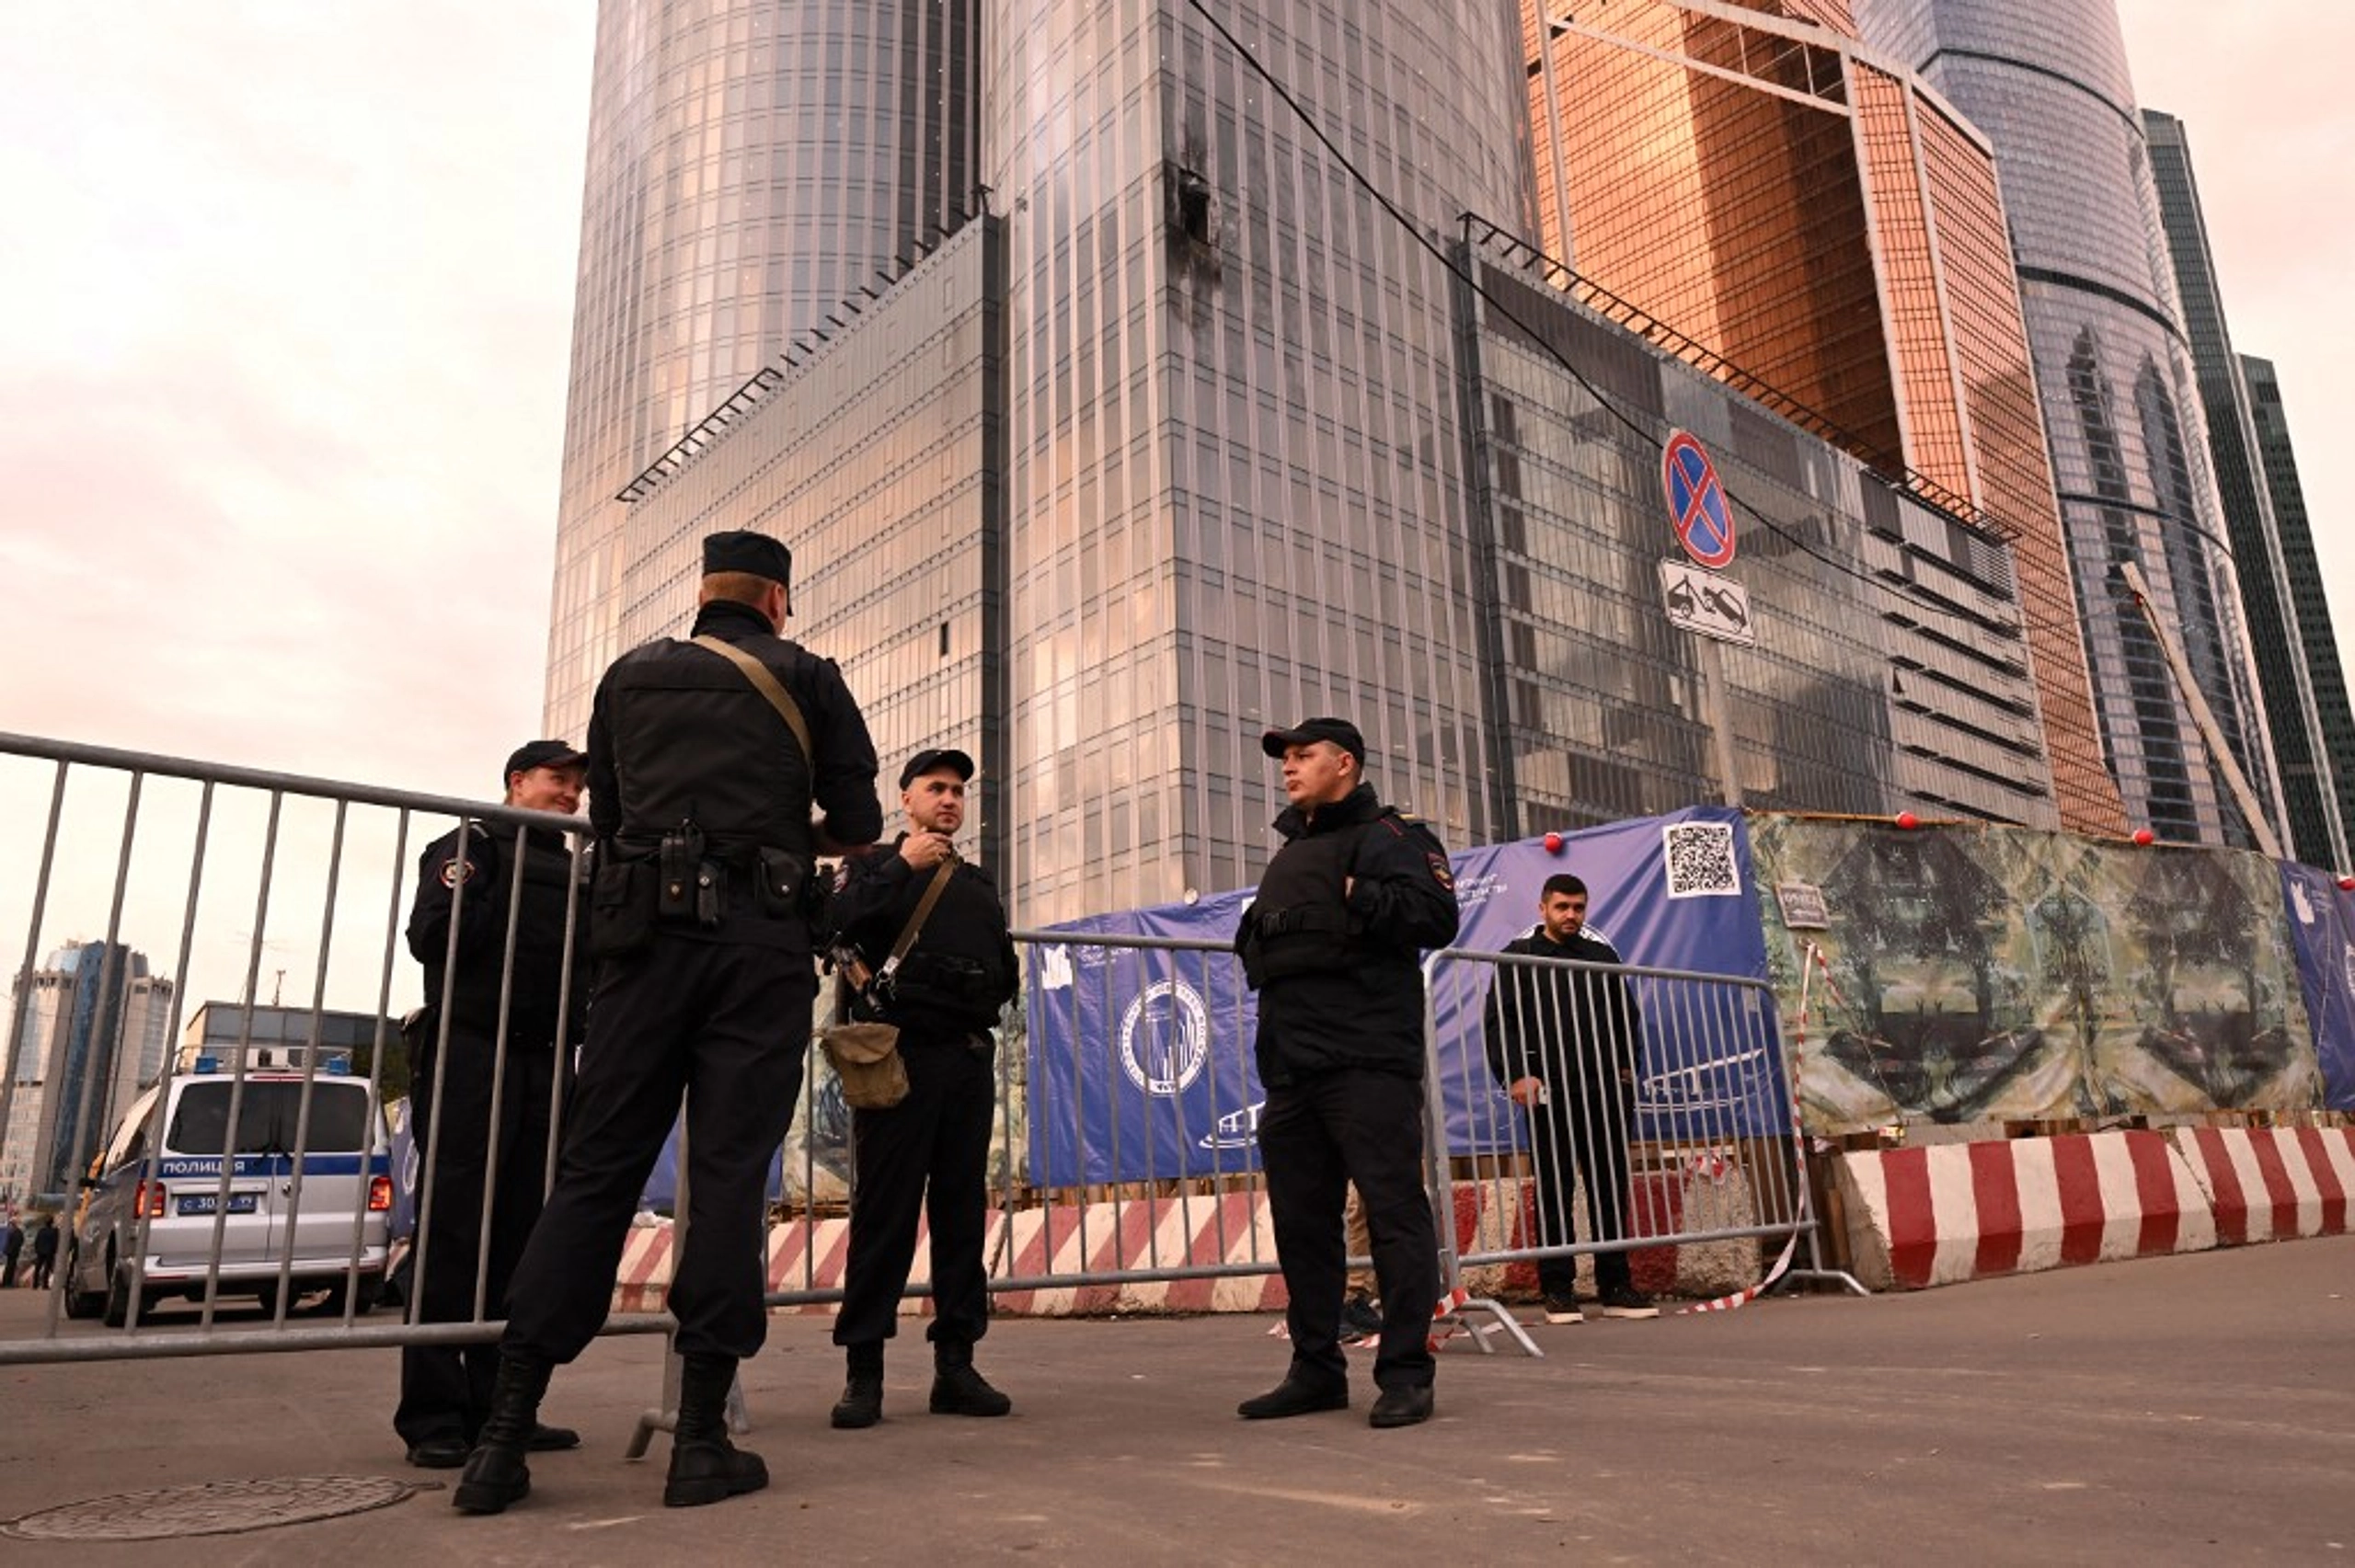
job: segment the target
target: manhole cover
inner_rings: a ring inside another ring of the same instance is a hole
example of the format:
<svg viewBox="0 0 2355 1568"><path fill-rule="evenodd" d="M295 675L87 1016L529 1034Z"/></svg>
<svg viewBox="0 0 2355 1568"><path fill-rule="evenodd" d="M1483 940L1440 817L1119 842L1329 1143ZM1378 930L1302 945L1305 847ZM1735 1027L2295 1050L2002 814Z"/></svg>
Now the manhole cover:
<svg viewBox="0 0 2355 1568"><path fill-rule="evenodd" d="M39 1511L0 1526L0 1534L19 1539L69 1540L144 1540L242 1532L355 1514L397 1503L416 1489L408 1483L376 1476L301 1476L206 1483L95 1498Z"/></svg>

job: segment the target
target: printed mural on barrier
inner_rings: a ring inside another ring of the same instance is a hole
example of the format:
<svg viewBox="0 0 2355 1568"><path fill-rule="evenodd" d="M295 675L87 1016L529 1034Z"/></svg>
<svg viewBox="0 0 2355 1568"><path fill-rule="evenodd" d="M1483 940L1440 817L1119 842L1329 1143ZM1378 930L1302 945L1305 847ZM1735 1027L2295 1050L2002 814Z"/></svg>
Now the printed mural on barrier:
<svg viewBox="0 0 2355 1568"><path fill-rule="evenodd" d="M2276 867L2259 856L2231 851L2135 847L2035 830L1976 826L1901 830L1886 823L1758 815L1750 825L1759 900L1786 1034L1795 1030L1805 944L1814 941L1829 962L1830 986L1818 971L1797 1076L1804 1114L1813 1132L1853 1132L1909 1118L1943 1122L2307 1107L2319 1102L2319 1070Z"/></svg>
<svg viewBox="0 0 2355 1568"><path fill-rule="evenodd" d="M1031 1168L1042 1186L1215 1176L1256 1169L1256 1123L1263 1099L1253 1054L1257 1008L1231 953L1123 950L1085 941L1093 934L1229 942L1251 892L1238 892L1094 918L1056 928L1075 941L1030 950L1025 967L1035 1101L1029 1126ZM1464 919L1456 946L1493 952L1534 925L1541 886L1555 872L1574 871L1590 885L1595 925L1632 965L1763 979L1766 955L1743 872L1749 861L1742 814L1719 807L1563 834L1558 853L1537 838L1459 853L1451 858ZM1776 1068L1773 1018L1729 1007L1723 1022L1689 1038L1648 1008L1638 1136L1674 1137L1704 1123L1722 1135L1777 1137L1788 1125ZM1521 1123L1486 1067L1479 1021L1488 976L1455 976L1434 989L1442 1107L1451 1153L1493 1152L1514 1146Z"/></svg>

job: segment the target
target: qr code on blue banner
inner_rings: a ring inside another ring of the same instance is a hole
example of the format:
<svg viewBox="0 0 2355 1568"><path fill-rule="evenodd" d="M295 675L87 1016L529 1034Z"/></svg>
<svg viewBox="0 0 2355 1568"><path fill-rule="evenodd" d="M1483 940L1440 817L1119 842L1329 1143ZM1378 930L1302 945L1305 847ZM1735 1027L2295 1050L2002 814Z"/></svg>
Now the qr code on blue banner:
<svg viewBox="0 0 2355 1568"><path fill-rule="evenodd" d="M1663 829L1668 895L1671 898L1739 895L1742 887L1735 853L1734 830L1731 823L1690 822L1668 825Z"/></svg>

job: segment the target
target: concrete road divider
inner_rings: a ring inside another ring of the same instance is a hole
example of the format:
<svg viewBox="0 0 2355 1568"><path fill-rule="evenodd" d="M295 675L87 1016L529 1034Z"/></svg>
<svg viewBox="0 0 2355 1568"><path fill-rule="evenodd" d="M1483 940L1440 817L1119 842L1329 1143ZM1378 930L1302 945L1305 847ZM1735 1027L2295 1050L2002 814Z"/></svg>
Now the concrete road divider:
<svg viewBox="0 0 2355 1568"><path fill-rule="evenodd" d="M2347 1232L2349 1226L2349 1196L2355 1191L2355 1127L2186 1127L2173 1130L2173 1141L2211 1204L2219 1243L2228 1245Z"/></svg>
<svg viewBox="0 0 2355 1568"><path fill-rule="evenodd" d="M1845 1203L1855 1274L1873 1288L1911 1288L2123 1258L2208 1250L2219 1242L2207 1193L2166 1134L2150 1131L2113 1132L1850 1152L1841 1156L1838 1177Z"/></svg>

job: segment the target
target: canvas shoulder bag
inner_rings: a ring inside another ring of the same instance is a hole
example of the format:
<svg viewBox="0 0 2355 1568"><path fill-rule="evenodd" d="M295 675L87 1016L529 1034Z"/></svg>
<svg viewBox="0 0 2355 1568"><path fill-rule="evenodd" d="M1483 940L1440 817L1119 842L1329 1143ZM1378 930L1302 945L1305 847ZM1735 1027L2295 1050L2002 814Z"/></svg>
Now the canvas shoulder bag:
<svg viewBox="0 0 2355 1568"><path fill-rule="evenodd" d="M838 999L836 1021L820 1031L819 1042L842 1084L845 1102L855 1109L889 1109L900 1104L909 1092L909 1082L898 1043L899 1026L884 1022L852 1022L844 1017ZM943 861L875 979L880 981L894 973L912 947L955 870L954 857Z"/></svg>

